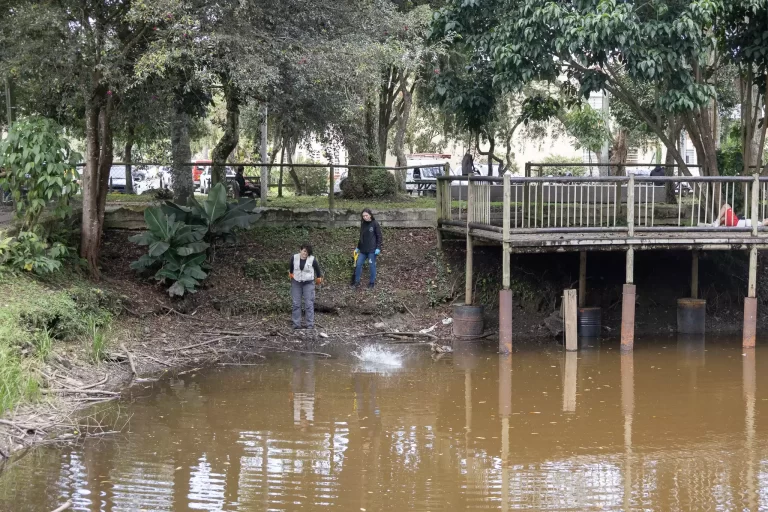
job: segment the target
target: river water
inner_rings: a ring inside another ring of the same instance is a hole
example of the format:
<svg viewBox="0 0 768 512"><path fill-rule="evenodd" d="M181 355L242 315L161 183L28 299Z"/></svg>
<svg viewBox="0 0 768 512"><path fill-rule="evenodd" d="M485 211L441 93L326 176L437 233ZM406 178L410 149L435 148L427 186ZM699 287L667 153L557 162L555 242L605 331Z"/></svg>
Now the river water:
<svg viewBox="0 0 768 512"><path fill-rule="evenodd" d="M396 511L499 510L768 510L768 382L768 348L744 353L737 342L672 339L637 343L634 355L620 355L615 344L568 354L555 350L523 351L506 358L475 344L456 345L456 352L435 360L428 348L405 348L401 367L358 362L354 357L274 356L261 365L208 370L133 388L132 400L121 405L123 417L130 416L127 434L74 447L37 449L0 474L0 511L50 511L70 498L78 511L295 510Z"/></svg>

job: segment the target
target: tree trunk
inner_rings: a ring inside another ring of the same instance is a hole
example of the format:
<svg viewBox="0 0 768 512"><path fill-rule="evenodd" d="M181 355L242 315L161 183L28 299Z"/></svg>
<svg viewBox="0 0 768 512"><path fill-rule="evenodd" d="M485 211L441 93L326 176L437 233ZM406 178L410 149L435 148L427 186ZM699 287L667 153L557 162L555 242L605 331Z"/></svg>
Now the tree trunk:
<svg viewBox="0 0 768 512"><path fill-rule="evenodd" d="M378 118L376 114L375 98L369 97L366 102L365 107L365 137L368 165L375 166L381 165L384 161L380 157L380 150L378 140Z"/></svg>
<svg viewBox="0 0 768 512"><path fill-rule="evenodd" d="M298 196L302 195L302 187L301 181L295 170L293 166L293 155L295 151L296 143L291 139L286 139L285 143L288 148L288 154L289 174L294 184L295 195Z"/></svg>
<svg viewBox="0 0 768 512"><path fill-rule="evenodd" d="M192 157L189 132L190 119L189 116L183 109L181 105L177 105L173 114L173 119L171 125L172 174L173 192L173 198L175 203L185 205L194 194L194 186L191 166L184 164L190 164Z"/></svg>
<svg viewBox="0 0 768 512"><path fill-rule="evenodd" d="M283 168L285 157L285 147L284 143L281 151L281 155L279 171L278 194L278 199L283 197Z"/></svg>
<svg viewBox="0 0 768 512"><path fill-rule="evenodd" d="M388 141L389 131L393 122L392 116L398 91L402 81L402 74L393 66L387 66L382 72L382 78L379 96L378 129L378 139L379 159L382 163L386 161L386 153L388 145Z"/></svg>
<svg viewBox="0 0 768 512"><path fill-rule="evenodd" d="M404 145L405 137L412 107L412 88L410 91L407 86L407 76L401 73L400 86L403 93L402 107L398 109L397 118L397 129L394 141L394 150L397 159L396 164L399 167L406 167L408 164L405 152ZM407 170L403 169L397 171L397 177L398 189L402 192L406 191Z"/></svg>
<svg viewBox="0 0 768 512"><path fill-rule="evenodd" d="M688 113L684 117L684 121L686 129L696 149L700 167L700 172L702 176L718 176L717 154L715 139L711 131L711 122L710 112L708 107L703 107Z"/></svg>
<svg viewBox="0 0 768 512"><path fill-rule="evenodd" d="M682 130L682 122L677 118L673 117L669 122L668 131L669 135L669 139L679 141ZM673 154L668 150L665 157L665 176L674 176L674 165L675 159ZM676 202L675 193L675 185L672 181L666 184L666 197L668 202L672 203ZM682 192L682 186L679 191Z"/></svg>
<svg viewBox="0 0 768 512"><path fill-rule="evenodd" d="M225 165L229 156L236 147L239 141L239 130L240 100L238 92L234 86L230 84L225 84L223 88L226 104L226 119L224 129L224 133L214 149L212 155L212 184L214 185L221 182L226 184L226 178Z"/></svg>
<svg viewBox="0 0 768 512"><path fill-rule="evenodd" d="M132 150L135 139L135 132L134 127L132 124L127 127L127 134L124 153L125 169L125 181L126 179L125 192L128 194L134 194L133 180L132 175Z"/></svg>
<svg viewBox="0 0 768 512"><path fill-rule="evenodd" d="M612 153L610 159L610 174L614 176L626 176L626 171L625 165L627 160L628 150L627 140L628 134L628 129L620 126L613 142Z"/></svg>
<svg viewBox="0 0 768 512"><path fill-rule="evenodd" d="M99 279L100 275L98 266L102 239L104 217L109 181L109 175L113 160L113 143L111 121L113 101L112 96L108 96L105 88L99 85L101 77L96 71L91 79L95 90L87 92L88 102L86 106L86 164L83 176L82 199L83 203L80 256L87 262L92 279Z"/></svg>

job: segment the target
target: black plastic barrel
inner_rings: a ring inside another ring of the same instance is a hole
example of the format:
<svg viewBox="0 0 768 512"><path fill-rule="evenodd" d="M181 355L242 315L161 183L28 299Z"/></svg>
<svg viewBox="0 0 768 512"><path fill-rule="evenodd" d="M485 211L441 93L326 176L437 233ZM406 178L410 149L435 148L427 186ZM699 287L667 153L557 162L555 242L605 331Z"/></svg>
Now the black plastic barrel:
<svg viewBox="0 0 768 512"><path fill-rule="evenodd" d="M578 308L578 323L577 332L579 337L590 338L600 338L601 333L602 324L601 326L602 317L600 308L592 307L585 307L583 308Z"/></svg>
<svg viewBox="0 0 768 512"><path fill-rule="evenodd" d="M484 327L483 318L484 306L460 305L453 305L453 332L454 336L462 338L472 338L482 336Z"/></svg>
<svg viewBox="0 0 768 512"><path fill-rule="evenodd" d="M706 305L706 301L701 299L684 298L677 301L677 315L678 333L685 334L705 334Z"/></svg>

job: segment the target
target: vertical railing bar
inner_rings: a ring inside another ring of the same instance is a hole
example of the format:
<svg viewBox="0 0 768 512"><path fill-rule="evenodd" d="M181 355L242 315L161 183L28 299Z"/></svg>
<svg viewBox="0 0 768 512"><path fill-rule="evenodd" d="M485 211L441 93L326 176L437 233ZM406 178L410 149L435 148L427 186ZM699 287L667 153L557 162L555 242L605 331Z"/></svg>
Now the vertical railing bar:
<svg viewBox="0 0 768 512"><path fill-rule="evenodd" d="M618 204L620 203L619 198L620 193L621 189L621 185L619 184L618 188L616 187L613 188L614 198L614 208L613 227L616 227L617 221L617 216Z"/></svg>
<svg viewBox="0 0 768 512"><path fill-rule="evenodd" d="M593 217L592 226L596 228L597 216L597 183L593 181Z"/></svg>
<svg viewBox="0 0 768 512"><path fill-rule="evenodd" d="M564 200L563 194L563 190L564 184L560 184L560 226L563 227L563 223L564 211L563 212L564 203L563 198ZM556 205L557 207L557 202Z"/></svg>
<svg viewBox="0 0 768 512"><path fill-rule="evenodd" d="M584 227L583 220L583 210L584 190L584 186L581 182L579 185L580 196L579 203L579 223L580 227Z"/></svg>
<svg viewBox="0 0 768 512"><path fill-rule="evenodd" d="M717 211L718 219L718 226L719 224L719 214L722 207L723 196L722 195L722 183L718 183L717 187L718 191L717 193L718 197L718 207ZM713 225L715 221L713 218Z"/></svg>
<svg viewBox="0 0 768 512"><path fill-rule="evenodd" d="M691 182L692 184L692 200L691 219L690 223L692 227L693 226L695 213L696 193L697 182Z"/></svg>
<svg viewBox="0 0 768 512"><path fill-rule="evenodd" d="M649 186L650 184L646 182L645 185L645 211L644 224L647 228L648 224L648 204Z"/></svg>
<svg viewBox="0 0 768 512"><path fill-rule="evenodd" d="M709 195L709 182L705 182L705 198L704 219L704 224L707 224L707 215L709 208L709 200L708 202Z"/></svg>
<svg viewBox="0 0 768 512"><path fill-rule="evenodd" d="M539 227L538 224L538 200L539 190L538 190L541 185L542 184L536 183L536 192L534 196L534 223L533 227L535 228ZM543 189L542 187L542 191L543 193ZM543 200L543 196L542 194L542 198Z"/></svg>
<svg viewBox="0 0 768 512"><path fill-rule="evenodd" d="M678 198L678 223L677 227L682 227L681 222L681 216L682 198L683 182L679 182L677 198Z"/></svg>
<svg viewBox="0 0 768 512"><path fill-rule="evenodd" d="M547 206L547 227L551 227L550 219L551 221L551 198L552 188L551 184L549 184L547 190L548 199Z"/></svg>

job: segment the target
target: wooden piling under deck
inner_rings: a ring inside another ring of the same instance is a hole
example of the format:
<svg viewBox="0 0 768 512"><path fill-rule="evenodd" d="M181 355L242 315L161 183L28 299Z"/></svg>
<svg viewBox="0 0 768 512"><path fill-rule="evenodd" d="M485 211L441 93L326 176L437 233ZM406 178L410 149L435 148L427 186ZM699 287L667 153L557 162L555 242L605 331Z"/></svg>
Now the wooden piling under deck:
<svg viewBox="0 0 768 512"><path fill-rule="evenodd" d="M768 250L768 229L759 220L760 207L768 203L768 177L671 177L655 178L628 176L624 177L554 178L512 177L508 174L502 178L486 177L447 177L438 179L437 226L443 242L458 234L466 240L466 304L473 303L473 252L476 245L498 245L502 247L502 280L499 298L500 310L499 352L511 352L512 330L511 253L525 254L579 252L577 305L583 307L587 305L586 264L588 251L625 251L626 277L622 292L621 349L626 352L634 350L636 297L634 259L637 250L668 250L691 251L690 290L692 298L700 296L699 261L700 251L749 251L749 283L744 308L743 347L755 347L757 315L756 291L758 250ZM670 216L654 217L655 192L651 195L649 207L649 190L668 182L692 182L704 191L705 201L688 207L678 200L676 224L669 224ZM734 191L738 186L745 189L745 217L752 221L749 227L729 227L713 225L710 209L717 210L714 200L708 203L709 191ZM450 181L468 182L466 209L452 210ZM504 185L503 223L492 205L492 184ZM626 208L618 194L626 189Z"/></svg>

